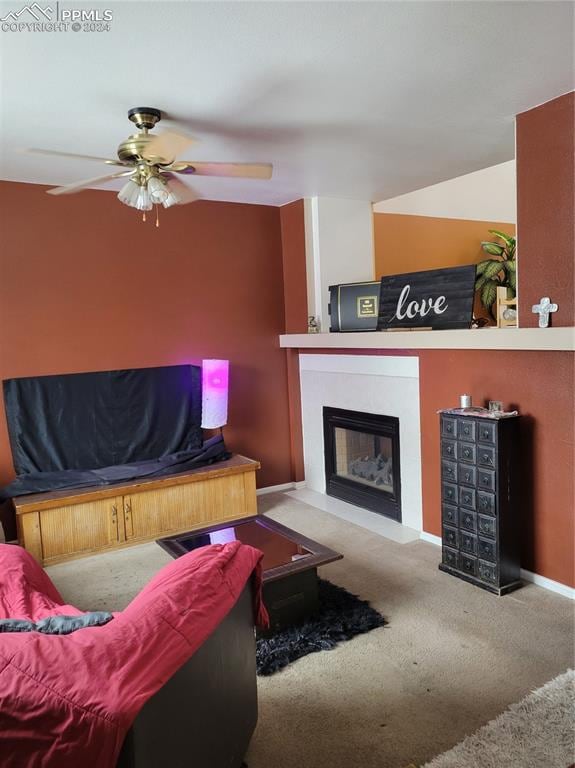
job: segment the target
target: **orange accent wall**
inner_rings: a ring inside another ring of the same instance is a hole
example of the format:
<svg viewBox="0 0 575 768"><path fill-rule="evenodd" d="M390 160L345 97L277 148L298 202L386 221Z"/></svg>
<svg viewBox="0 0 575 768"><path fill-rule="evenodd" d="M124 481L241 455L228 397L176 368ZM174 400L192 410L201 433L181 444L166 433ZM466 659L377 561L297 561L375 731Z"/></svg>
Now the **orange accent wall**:
<svg viewBox="0 0 575 768"><path fill-rule="evenodd" d="M90 191L56 199L45 194L46 186L0 182L0 280L2 288L0 307L0 378L198 362L205 356L231 359L229 423L224 432L230 449L261 460L260 487L291 480L290 439L285 351L279 349L278 336L284 329L282 234L279 208L203 201L161 212L159 230L151 220L143 224L139 213L121 204L111 192ZM2 404L0 408L0 482L7 482L13 475Z"/></svg>
<svg viewBox="0 0 575 768"><path fill-rule="evenodd" d="M519 325L533 327L538 325L538 317L531 312L532 305L538 303L542 296L549 296L558 306L558 311L552 315L551 324L557 326L575 326L575 234L574 217L575 195L575 91L516 116L517 160L518 254Z"/></svg>
<svg viewBox="0 0 575 768"><path fill-rule="evenodd" d="M307 329L308 312L307 299L305 237L304 200L299 200L280 207L280 213L282 240L285 317L286 333L305 333ZM287 364L288 404L290 416L291 471L293 480L300 481L304 479L303 451L302 452L303 439L301 417L301 399L299 375L299 360L297 351L286 349Z"/></svg>
<svg viewBox="0 0 575 768"><path fill-rule="evenodd" d="M283 270L285 317L285 333L307 333L307 322L308 318L307 299L304 204L302 199L280 207Z"/></svg>
<svg viewBox="0 0 575 768"><path fill-rule="evenodd" d="M480 241L495 239L489 234L488 229L495 229L511 234L515 234L515 227L514 223L477 221L397 214L374 213L375 279L383 276L423 270L464 265L478 262L489 256L482 251Z"/></svg>

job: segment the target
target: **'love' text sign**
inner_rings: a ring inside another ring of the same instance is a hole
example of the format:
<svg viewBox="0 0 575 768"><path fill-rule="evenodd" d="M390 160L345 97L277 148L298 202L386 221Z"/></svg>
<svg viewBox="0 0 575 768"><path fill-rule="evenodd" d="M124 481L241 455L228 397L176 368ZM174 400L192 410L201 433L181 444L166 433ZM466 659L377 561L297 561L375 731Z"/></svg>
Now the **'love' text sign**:
<svg viewBox="0 0 575 768"><path fill-rule="evenodd" d="M432 270L382 277L379 306L378 330L386 330L394 328L430 327L435 329L468 328L472 320L475 274L475 265Z"/></svg>

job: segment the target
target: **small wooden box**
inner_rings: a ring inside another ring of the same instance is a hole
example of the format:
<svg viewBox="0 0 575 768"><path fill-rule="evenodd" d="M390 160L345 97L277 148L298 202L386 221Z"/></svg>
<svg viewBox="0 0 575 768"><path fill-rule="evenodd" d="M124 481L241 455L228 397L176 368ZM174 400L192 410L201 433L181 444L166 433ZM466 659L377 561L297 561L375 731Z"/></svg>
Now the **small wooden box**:
<svg viewBox="0 0 575 768"><path fill-rule="evenodd" d="M496 310L496 319L498 328L517 327L517 299L516 297L512 299L507 299L507 289L504 287L497 287ZM515 309L516 315L514 318L508 319L504 318L503 313L508 309Z"/></svg>

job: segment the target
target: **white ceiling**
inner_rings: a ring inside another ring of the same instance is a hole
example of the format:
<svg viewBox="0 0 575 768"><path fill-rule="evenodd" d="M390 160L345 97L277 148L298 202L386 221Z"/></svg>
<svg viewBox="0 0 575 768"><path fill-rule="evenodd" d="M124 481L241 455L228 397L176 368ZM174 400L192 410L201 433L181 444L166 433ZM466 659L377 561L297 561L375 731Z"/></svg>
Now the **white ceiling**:
<svg viewBox="0 0 575 768"><path fill-rule="evenodd" d="M574 4L570 2L181 2L88 2L61 2L59 7L110 8L114 15L109 32L1 32L1 179L58 185L107 172L105 166L88 161L22 155L15 150L28 146L114 157L117 145L132 131L125 112L132 106L157 106L170 116L159 127L178 127L201 141L184 159L273 162L275 174L271 182L194 178L194 187L206 198L278 205L303 196L319 195L378 201L511 159L514 155L514 115L573 89ZM23 8L19 2L0 2L1 15Z"/></svg>

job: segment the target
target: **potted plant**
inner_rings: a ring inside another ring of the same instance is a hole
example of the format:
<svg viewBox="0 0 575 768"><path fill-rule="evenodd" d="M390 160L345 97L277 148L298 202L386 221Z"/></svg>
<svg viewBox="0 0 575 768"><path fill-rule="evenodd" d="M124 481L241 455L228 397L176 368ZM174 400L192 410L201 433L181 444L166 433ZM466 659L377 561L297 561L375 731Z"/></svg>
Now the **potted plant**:
<svg viewBox="0 0 575 768"><path fill-rule="evenodd" d="M508 300L516 297L516 238L497 230L489 230L489 233L495 236L499 242L485 241L481 242L482 249L492 257L482 261L477 265L475 289L479 294L481 302L493 318L492 306L496 300L498 287L506 287Z"/></svg>

